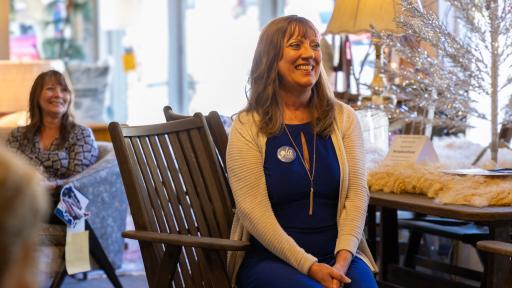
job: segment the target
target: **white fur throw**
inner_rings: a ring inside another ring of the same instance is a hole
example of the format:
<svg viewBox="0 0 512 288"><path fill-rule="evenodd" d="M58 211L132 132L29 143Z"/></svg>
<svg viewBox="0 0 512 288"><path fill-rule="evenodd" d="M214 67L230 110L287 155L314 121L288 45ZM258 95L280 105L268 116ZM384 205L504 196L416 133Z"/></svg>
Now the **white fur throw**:
<svg viewBox="0 0 512 288"><path fill-rule="evenodd" d="M447 145L446 141L441 145L434 145L440 157L441 163L423 165L411 163L397 164L392 165L380 163L369 164L368 185L371 191L381 191L391 193L412 193L425 195L440 203L449 204L460 204L481 207L495 205L512 205L512 176L498 176L494 177L484 176L460 176L444 173L439 170L450 168L468 168L482 147L461 138L450 138ZM500 164L506 163L509 168L512 151L500 151ZM487 153L481 161L480 167L490 167ZM441 147L449 147L445 149L438 149ZM467 155L470 149L472 155ZM371 159L376 157L366 155ZM506 165L498 165L499 168Z"/></svg>

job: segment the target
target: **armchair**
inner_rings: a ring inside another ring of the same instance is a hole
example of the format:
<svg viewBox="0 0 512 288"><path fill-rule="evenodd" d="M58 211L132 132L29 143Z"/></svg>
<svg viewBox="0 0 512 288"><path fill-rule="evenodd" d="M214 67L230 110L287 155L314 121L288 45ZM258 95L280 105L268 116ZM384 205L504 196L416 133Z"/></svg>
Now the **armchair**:
<svg viewBox="0 0 512 288"><path fill-rule="evenodd" d="M98 141L99 155L97 162L93 165L81 173L69 179L69 182L85 196L89 199L88 210L92 213L88 221L95 232L114 268L121 268L122 260L123 245L124 241L121 234L125 229L128 206L114 151L111 143Z"/></svg>
<svg viewBox="0 0 512 288"><path fill-rule="evenodd" d="M106 273L114 287L122 287L114 269L121 267L124 241L120 233L125 230L127 211L127 203L120 177L116 159L113 150L112 143L97 141L100 154L96 163L81 173L67 180L65 184L70 183L89 199L87 210L91 212L91 216L86 222L86 228L89 232L90 254L96 265ZM66 231L64 225L49 224L44 227L41 233L41 246L65 246ZM63 261L61 262L53 277L50 287L60 287L67 274Z"/></svg>

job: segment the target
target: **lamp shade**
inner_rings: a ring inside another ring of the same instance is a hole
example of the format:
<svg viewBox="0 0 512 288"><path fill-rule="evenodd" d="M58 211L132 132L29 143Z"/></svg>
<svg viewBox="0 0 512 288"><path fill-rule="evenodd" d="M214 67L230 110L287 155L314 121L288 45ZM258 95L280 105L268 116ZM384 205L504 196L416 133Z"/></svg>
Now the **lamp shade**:
<svg viewBox="0 0 512 288"><path fill-rule="evenodd" d="M41 61L21 62L2 60L0 63L0 86L2 89L0 92L0 113L4 114L24 110L28 110L28 100L31 87L36 77L41 73L50 69L63 70L62 68L58 69L60 65L55 61Z"/></svg>
<svg viewBox="0 0 512 288"><path fill-rule="evenodd" d="M377 31L385 31L389 32L400 33L400 29L395 24L394 19L401 11L400 0L336 0L334 10L325 32L325 33L336 34L344 33L355 34L366 32L370 32L370 25L373 25Z"/></svg>

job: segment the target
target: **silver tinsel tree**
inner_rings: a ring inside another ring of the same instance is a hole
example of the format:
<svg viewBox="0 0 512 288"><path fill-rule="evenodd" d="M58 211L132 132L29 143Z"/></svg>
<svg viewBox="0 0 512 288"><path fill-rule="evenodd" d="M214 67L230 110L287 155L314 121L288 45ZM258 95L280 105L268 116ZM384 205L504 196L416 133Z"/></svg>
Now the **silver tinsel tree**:
<svg viewBox="0 0 512 288"><path fill-rule="evenodd" d="M431 46L437 57L430 57L423 49L409 45L402 37L388 33L380 33L374 32L374 36L381 38L384 46L388 46L413 65L414 69L402 69L392 72L409 83L413 83L413 89L402 86L401 89L408 89L409 94L418 105L429 103L444 111L444 116L437 117L436 121L450 125L466 125L461 120L461 115L484 116L473 108L471 96L476 94L489 96L491 100L491 159L497 162L498 140L498 98L512 82L512 74L504 75L499 74L511 70L512 42L512 0L444 0L454 8L461 28L458 35L452 34L436 15L423 9L417 0L401 0L403 12L396 20L406 35L412 36ZM504 109L504 123L512 123L512 98Z"/></svg>

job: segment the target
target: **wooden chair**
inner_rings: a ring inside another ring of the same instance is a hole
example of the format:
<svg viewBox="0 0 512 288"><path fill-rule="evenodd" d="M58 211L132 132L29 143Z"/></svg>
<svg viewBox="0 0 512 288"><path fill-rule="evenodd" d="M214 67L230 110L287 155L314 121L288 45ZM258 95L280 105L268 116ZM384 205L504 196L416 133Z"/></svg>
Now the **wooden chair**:
<svg viewBox="0 0 512 288"><path fill-rule="evenodd" d="M512 243L508 243L499 241L489 240L485 240L481 241L478 241L476 245L478 249L485 252L498 254L509 257L512 257Z"/></svg>
<svg viewBox="0 0 512 288"><path fill-rule="evenodd" d="M476 243L476 247L481 251L487 253L492 253L504 256L504 257L508 257L508 261L512 261L510 257L512 257L512 243L508 243L499 241L489 240L483 240L485 241L480 241ZM490 258L489 260L486 256L486 264L484 267L484 275L487 275L485 269L491 265L495 265ZM506 283L512 283L512 271L507 271L508 278ZM489 288L494 288L492 287L486 287Z"/></svg>
<svg viewBox="0 0 512 288"><path fill-rule="evenodd" d="M508 257L507 261L512 261L512 243L509 243L500 241L488 240L479 241L475 244L479 251L487 253L493 253L498 255L502 255L504 257ZM485 277L489 277L486 272L487 268L491 265L497 265L492 260L487 257L485 257L484 273ZM506 274L504 275L508 275L507 279L505 283L512 284L512 271L505 271L501 272ZM489 284L485 287L490 288L494 288ZM501 283L495 283L495 281L491 281L494 283L499 285Z"/></svg>
<svg viewBox="0 0 512 288"><path fill-rule="evenodd" d="M417 216L413 219L399 220L399 227L403 229L408 229L410 233L408 244L403 263L405 267L413 268L419 266L436 271L459 276L479 282L484 284L484 273L467 268L460 267L454 264L454 262L446 263L419 255L421 239L426 235L432 235L458 241L476 247L476 242L490 238L488 228L484 226L475 223L439 217L425 216ZM481 262L483 258L479 254ZM453 243L451 248L453 250Z"/></svg>
<svg viewBox="0 0 512 288"><path fill-rule="evenodd" d="M139 240L147 278L150 287L218 287L229 287L229 276L226 271L226 251L246 250L250 242L228 240L233 214L233 206L228 196L227 184L204 118L199 112L193 116L161 124L131 127L123 127L117 122L110 123L109 128L133 218L136 230L123 232L123 237Z"/></svg>
<svg viewBox="0 0 512 288"><path fill-rule="evenodd" d="M403 261L403 265L414 270L418 266L431 270L435 273L445 273L462 277L482 283L484 283L484 277L483 273L472 269L462 267L455 265L451 257L450 262L446 263L437 259L430 258L432 255L423 256L419 254L422 240L427 235L431 235L446 238L454 241L458 241L476 247L476 243L481 240L489 239L488 228L474 223L446 218L416 214L413 219L401 219L398 224L400 228L409 230L409 237ZM450 250L454 248L453 241ZM479 255L481 260L483 261L481 255ZM429 245L427 241L427 247L426 251Z"/></svg>

